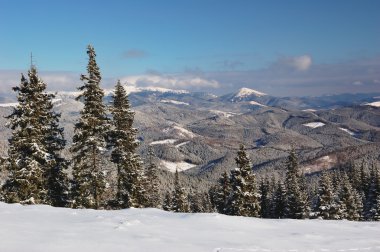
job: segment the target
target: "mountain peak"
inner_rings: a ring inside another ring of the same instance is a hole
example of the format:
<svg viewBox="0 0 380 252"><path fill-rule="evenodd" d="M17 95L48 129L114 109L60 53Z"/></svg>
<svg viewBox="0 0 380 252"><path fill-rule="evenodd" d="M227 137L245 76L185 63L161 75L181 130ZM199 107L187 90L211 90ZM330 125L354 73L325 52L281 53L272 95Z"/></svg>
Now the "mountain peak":
<svg viewBox="0 0 380 252"><path fill-rule="evenodd" d="M244 88L238 89L240 90L236 93L235 97L237 97L241 98L253 95L259 97L267 95L267 94L261 92L248 88L242 87Z"/></svg>

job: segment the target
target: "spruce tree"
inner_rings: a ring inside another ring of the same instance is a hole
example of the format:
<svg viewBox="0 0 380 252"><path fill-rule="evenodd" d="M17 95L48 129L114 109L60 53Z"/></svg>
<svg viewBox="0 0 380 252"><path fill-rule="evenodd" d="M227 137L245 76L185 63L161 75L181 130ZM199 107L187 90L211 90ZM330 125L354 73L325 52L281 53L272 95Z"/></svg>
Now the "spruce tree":
<svg viewBox="0 0 380 252"><path fill-rule="evenodd" d="M189 207L187 198L185 192L180 183L179 180L178 170L177 169L175 173L174 184L174 190L172 194L171 206L171 210L175 212L189 212Z"/></svg>
<svg viewBox="0 0 380 252"><path fill-rule="evenodd" d="M268 218L271 216L270 205L271 207L270 183L268 179L267 178L263 178L260 182L260 196L261 194L260 202L260 206L261 210L260 215L262 218Z"/></svg>
<svg viewBox="0 0 380 252"><path fill-rule="evenodd" d="M10 120L8 125L12 130L12 135L9 141L8 157L6 163L7 168L9 172L9 176L4 186L4 197L7 202L36 203L47 203L48 196L46 179L47 171L55 161L50 151L49 153L47 142L50 129L51 113L51 107L49 107L52 98L45 93L46 85L38 76L36 68L33 65L28 72L29 81L22 74L20 86L12 88L17 94L18 105L14 109L13 113L7 117Z"/></svg>
<svg viewBox="0 0 380 252"><path fill-rule="evenodd" d="M106 187L105 173L102 161L106 146L106 134L109 128L108 120L106 114L106 108L103 103L104 91L100 88L101 76L100 71L95 59L96 55L94 48L90 45L86 48L89 59L87 70L87 75L81 75L82 86L78 88L82 93L75 99L83 101L84 107L80 113L80 119L75 125L75 133L73 137L73 144L71 148L73 155L73 183L72 187L73 207L78 208L99 208L102 203L102 195Z"/></svg>
<svg viewBox="0 0 380 252"><path fill-rule="evenodd" d="M136 140L137 129L133 128L134 114L131 110L129 100L125 90L119 80L116 85L113 97L113 103L111 107L112 121L112 128L109 134L109 146L112 147L111 161L115 163L117 167L117 184L116 201L120 207L143 207L147 205L145 177L144 172L140 158L136 152L138 144Z"/></svg>
<svg viewBox="0 0 380 252"><path fill-rule="evenodd" d="M358 206L357 205L357 201L355 198L354 190L351 185L348 177L346 173L343 173L341 189L340 196L341 205L340 208L342 213L341 217L344 219L353 220L359 220L360 218L360 210Z"/></svg>
<svg viewBox="0 0 380 252"><path fill-rule="evenodd" d="M149 207L153 207L158 208L162 205L160 205L161 198L160 200L159 190L158 169L158 168L154 161L154 153L152 149L153 148L149 148L148 153L148 161L146 169L146 173L147 181L148 181L146 191L147 189L147 194L148 202L147 206Z"/></svg>
<svg viewBox="0 0 380 252"><path fill-rule="evenodd" d="M286 165L287 170L286 177L286 217L290 218L301 219L308 217L309 212L308 207L308 196L301 183L302 178L299 174L298 167L298 160L293 149L288 157Z"/></svg>
<svg viewBox="0 0 380 252"><path fill-rule="evenodd" d="M171 211L172 209L172 196L170 192L167 192L165 195L164 200L162 206L163 210L167 211Z"/></svg>
<svg viewBox="0 0 380 252"><path fill-rule="evenodd" d="M378 201L377 203L380 193L380 172L379 168L373 165L370 171L368 190L367 194L365 201L365 211L364 215L366 220L374 220L376 215L380 214L378 212Z"/></svg>
<svg viewBox="0 0 380 252"><path fill-rule="evenodd" d="M218 183L214 190L213 200L216 208L219 213L225 214L227 213L228 205L228 201L231 191L230 179L227 173L228 172L223 172L222 176L219 178Z"/></svg>
<svg viewBox="0 0 380 252"><path fill-rule="evenodd" d="M277 186L273 195L272 202L272 217L275 218L284 218L286 213L286 189L284 184L282 181L278 181Z"/></svg>
<svg viewBox="0 0 380 252"><path fill-rule="evenodd" d="M336 196L333 189L331 179L328 173L327 172L323 172L321 176L319 181L318 196L317 208L316 210L319 217L323 219L327 219L331 220L338 219L340 218L338 209L338 205L336 201Z"/></svg>
<svg viewBox="0 0 380 252"><path fill-rule="evenodd" d="M53 94L47 94L45 101L46 118L45 131L44 136L45 134L44 144L51 158L51 162L49 162L45 170L44 176L47 190L47 196L45 203L58 207L63 207L68 205L69 197L68 179L66 174L64 171L68 166L68 161L60 155L66 145L63 132L64 130L59 124L59 120L61 115L53 110L53 100L56 96Z"/></svg>
<svg viewBox="0 0 380 252"><path fill-rule="evenodd" d="M230 182L232 190L229 199L228 208L228 214L233 215L253 217L259 217L260 213L260 195L258 192L255 179L255 175L252 171L252 166L250 161L246 153L243 145L241 145L236 158L235 159L237 166L231 173L231 177Z"/></svg>

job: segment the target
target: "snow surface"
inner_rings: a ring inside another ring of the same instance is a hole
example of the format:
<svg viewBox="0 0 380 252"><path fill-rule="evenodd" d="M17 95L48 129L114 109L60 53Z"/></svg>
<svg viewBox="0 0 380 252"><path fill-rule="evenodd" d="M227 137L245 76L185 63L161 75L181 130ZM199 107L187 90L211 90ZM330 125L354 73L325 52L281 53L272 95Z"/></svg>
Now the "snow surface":
<svg viewBox="0 0 380 252"><path fill-rule="evenodd" d="M239 98L246 97L252 95L258 96L259 97L267 95L267 94L251 89L247 88L241 88L235 96L236 97L241 97Z"/></svg>
<svg viewBox="0 0 380 252"><path fill-rule="evenodd" d="M175 135L182 138L192 138L196 137L196 134L184 128L179 125L173 125L173 126L163 129L163 132L171 135Z"/></svg>
<svg viewBox="0 0 380 252"><path fill-rule="evenodd" d="M207 214L190 214L165 212L157 209L131 209L110 211L102 210L68 209L40 205L28 206L0 203L0 251L11 252L116 252L124 251L133 252L261 252L301 252L312 251L316 252L351 251L380 251L380 222L360 222L338 221L308 220L274 220L227 216L213 213Z"/></svg>
<svg viewBox="0 0 380 252"><path fill-rule="evenodd" d="M178 148L185 145L189 143L191 141L186 141L184 142L183 142L174 146L177 148Z"/></svg>
<svg viewBox="0 0 380 252"><path fill-rule="evenodd" d="M267 106L262 104L255 101L250 101L249 104L258 106L267 107Z"/></svg>
<svg viewBox="0 0 380 252"><path fill-rule="evenodd" d="M14 102L16 103L0 103L0 107L14 107L18 106L18 102ZM53 103L57 103L61 101L61 99L54 98L56 99L52 99L52 103L55 104Z"/></svg>
<svg viewBox="0 0 380 252"><path fill-rule="evenodd" d="M363 104L366 105L374 107L380 107L380 101L377 101L375 102Z"/></svg>
<svg viewBox="0 0 380 252"><path fill-rule="evenodd" d="M168 144L172 144L176 142L177 141L179 140L175 139L165 139L163 140L155 141L150 143L149 145L155 145Z"/></svg>
<svg viewBox="0 0 380 252"><path fill-rule="evenodd" d="M239 113L229 112L217 110L209 110L210 112L215 114L221 116L228 118L233 116L240 115Z"/></svg>
<svg viewBox="0 0 380 252"><path fill-rule="evenodd" d="M172 162L164 160L161 160L161 166L162 166L169 171L174 173L177 169L178 171L178 172L187 170L192 168L196 166L196 165L186 162L183 161L179 162Z"/></svg>
<svg viewBox="0 0 380 252"><path fill-rule="evenodd" d="M314 109L305 109L301 111L310 112L315 112L318 110Z"/></svg>
<svg viewBox="0 0 380 252"><path fill-rule="evenodd" d="M187 106L191 104L188 103L179 101L173 100L164 99L159 102L165 103L169 103L179 105L187 105Z"/></svg>
<svg viewBox="0 0 380 252"><path fill-rule="evenodd" d="M19 104L17 103L2 103L1 102L0 107L15 107Z"/></svg>
<svg viewBox="0 0 380 252"><path fill-rule="evenodd" d="M304 126L309 127L314 129L315 128L321 127L325 125L325 123L319 122L313 122L309 123L303 124Z"/></svg>
<svg viewBox="0 0 380 252"><path fill-rule="evenodd" d="M338 128L352 136L356 135L355 132L352 131L348 129L344 128L340 128L342 127Z"/></svg>

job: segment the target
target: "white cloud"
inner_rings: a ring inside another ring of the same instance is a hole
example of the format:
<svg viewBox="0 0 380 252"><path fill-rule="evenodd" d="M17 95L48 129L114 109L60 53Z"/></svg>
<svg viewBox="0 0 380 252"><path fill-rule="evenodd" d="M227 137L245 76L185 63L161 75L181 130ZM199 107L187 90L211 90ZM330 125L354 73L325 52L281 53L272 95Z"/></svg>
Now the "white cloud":
<svg viewBox="0 0 380 252"><path fill-rule="evenodd" d="M128 76L121 78L121 82L126 82L132 85L139 87L155 86L157 87L172 88L190 89L213 88L217 88L221 86L218 81L212 79L208 79L197 76L191 75L182 74L164 75L159 75L145 74L147 75L142 75Z"/></svg>
<svg viewBox="0 0 380 252"><path fill-rule="evenodd" d="M355 81L351 84L358 86L363 85L363 82L359 81Z"/></svg>
<svg viewBox="0 0 380 252"><path fill-rule="evenodd" d="M292 59L292 63L295 69L300 71L304 71L309 69L312 64L312 60L311 56L307 55L301 55L303 56L295 57Z"/></svg>

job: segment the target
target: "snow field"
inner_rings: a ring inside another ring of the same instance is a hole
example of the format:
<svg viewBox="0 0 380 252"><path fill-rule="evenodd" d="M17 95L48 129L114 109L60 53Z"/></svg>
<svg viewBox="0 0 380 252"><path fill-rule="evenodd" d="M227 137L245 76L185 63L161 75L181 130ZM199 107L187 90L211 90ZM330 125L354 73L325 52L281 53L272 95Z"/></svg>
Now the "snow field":
<svg viewBox="0 0 380 252"><path fill-rule="evenodd" d="M325 124L326 123L318 122L312 122L304 124L303 123L304 126L309 127L314 129L320 127L324 126Z"/></svg>
<svg viewBox="0 0 380 252"><path fill-rule="evenodd" d="M111 211L55 208L41 205L28 206L0 203L0 251L9 252L64 252L112 252L117 251L140 252L238 252L263 251L292 252L313 251L317 252L350 251L380 251L380 222L363 222L308 220L275 220L228 216L213 213L205 214L170 213L155 209L132 209Z"/></svg>

